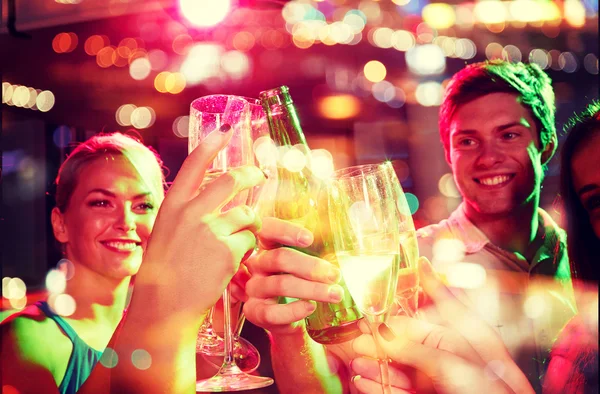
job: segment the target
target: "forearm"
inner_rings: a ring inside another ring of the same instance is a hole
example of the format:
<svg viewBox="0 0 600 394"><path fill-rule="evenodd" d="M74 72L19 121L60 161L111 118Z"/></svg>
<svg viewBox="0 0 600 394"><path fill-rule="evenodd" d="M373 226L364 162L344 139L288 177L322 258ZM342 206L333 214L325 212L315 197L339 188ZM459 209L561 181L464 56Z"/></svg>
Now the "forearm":
<svg viewBox="0 0 600 394"><path fill-rule="evenodd" d="M303 393L339 393L346 392L343 388L344 383L338 374L339 364L333 355L328 355L324 346L313 341L308 335L303 325L292 333L280 334L271 334L271 351L272 365L275 376L275 380L280 392L284 394L298 392L300 387Z"/></svg>
<svg viewBox="0 0 600 394"><path fill-rule="evenodd" d="M146 393L194 393L196 377L195 362L195 344L200 318L188 312L164 313L150 307L153 303L148 297L142 300L139 296L136 304L135 295L128 313L115 332L100 363L95 367L92 374L78 393Z"/></svg>

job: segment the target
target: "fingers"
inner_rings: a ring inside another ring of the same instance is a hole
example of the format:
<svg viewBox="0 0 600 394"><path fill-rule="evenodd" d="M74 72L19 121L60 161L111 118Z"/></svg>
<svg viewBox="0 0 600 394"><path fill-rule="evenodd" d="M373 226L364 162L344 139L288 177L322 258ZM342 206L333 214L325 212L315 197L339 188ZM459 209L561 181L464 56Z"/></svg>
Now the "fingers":
<svg viewBox="0 0 600 394"><path fill-rule="evenodd" d="M287 274L265 276L259 275L254 276L246 283L246 290L249 296L262 299L273 298L282 296L324 302L336 303L342 301L344 292L342 287L336 284L329 284L316 282L303 279Z"/></svg>
<svg viewBox="0 0 600 394"><path fill-rule="evenodd" d="M229 235L244 229L248 230L255 233L261 228L261 220L254 212L251 208L245 205L240 205L222 214L219 219L213 222L213 231L218 234Z"/></svg>
<svg viewBox="0 0 600 394"><path fill-rule="evenodd" d="M366 377L359 376L354 376L352 381L357 390L361 393L368 394L382 394L383 392L382 386L379 382ZM391 394L409 394L414 392L391 386ZM391 375L391 369L390 372Z"/></svg>
<svg viewBox="0 0 600 394"><path fill-rule="evenodd" d="M261 249L271 249L283 245L295 247L306 247L311 245L314 239L312 233L301 225L272 217L265 217L263 220L263 226L258 235L259 239L259 245Z"/></svg>
<svg viewBox="0 0 600 394"><path fill-rule="evenodd" d="M233 256L233 260L236 264L235 268L236 272L242 259L247 252L255 247L256 243L256 239L254 235L251 231L247 230L242 230L244 231L239 231L225 238L224 241L228 246ZM218 264L218 262L214 262L212 263Z"/></svg>
<svg viewBox="0 0 600 394"><path fill-rule="evenodd" d="M380 369L380 363L378 360L364 357L360 357L352 360L350 365L354 375L359 375L363 378L379 383L381 382ZM392 365L389 365L389 373L390 383L392 386L406 390L412 390L412 385L409 376L400 369Z"/></svg>
<svg viewBox="0 0 600 394"><path fill-rule="evenodd" d="M287 326L293 323L304 319L315 311L316 305L308 301L300 300L287 304L278 304L276 300L269 299L267 300L254 298L250 298L244 305L243 309L246 316L253 324L270 330L274 327L279 326Z"/></svg>
<svg viewBox="0 0 600 394"><path fill-rule="evenodd" d="M196 148L186 159L182 165L167 195L170 197L164 202L181 199L188 201L195 196L202 182L206 170L217 154L229 141L232 135L231 127L227 131L223 132L216 130L210 133Z"/></svg>
<svg viewBox="0 0 600 394"><path fill-rule="evenodd" d="M262 274L260 275L282 273L291 274L297 277L311 281L333 284L338 282L341 278L341 272L337 267L325 260L317 258L289 248L280 247L276 249L260 251L254 258L250 259L247 263L249 269L252 274Z"/></svg>
<svg viewBox="0 0 600 394"><path fill-rule="evenodd" d="M225 173L217 178L205 187L195 200L193 204L195 208L204 212L209 212L223 208L228 203L234 199L239 194L242 201L236 201L236 205L243 204L248 200L247 195L248 192L244 193L243 192L260 184L265 181L264 174L256 166L244 166L242 167L234 168Z"/></svg>
<svg viewBox="0 0 600 394"><path fill-rule="evenodd" d="M469 342L476 350L484 361L489 361L494 359L510 357L508 352L501 339L495 331L484 321L463 305L451 292L443 283L426 258L422 257L419 262L419 272L422 286L424 290L434 302L437 311L440 315L448 324L459 332L463 337L468 338Z"/></svg>

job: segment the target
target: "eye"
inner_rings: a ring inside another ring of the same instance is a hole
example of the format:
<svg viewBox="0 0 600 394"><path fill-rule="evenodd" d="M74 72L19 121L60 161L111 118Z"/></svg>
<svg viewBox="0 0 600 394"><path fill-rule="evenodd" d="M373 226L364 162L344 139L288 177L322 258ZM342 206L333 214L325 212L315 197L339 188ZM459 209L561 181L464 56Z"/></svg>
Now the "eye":
<svg viewBox="0 0 600 394"><path fill-rule="evenodd" d="M583 203L583 204L587 211L591 211L599 207L600 205L600 194L595 194L586 199Z"/></svg>
<svg viewBox="0 0 600 394"><path fill-rule="evenodd" d="M514 132L504 132L506 133L502 133L502 139L507 140L513 140L519 137L519 134Z"/></svg>
<svg viewBox="0 0 600 394"><path fill-rule="evenodd" d="M464 138L459 140L458 139L457 145L466 147L468 146L472 146L475 144L475 140L471 138Z"/></svg>
<svg viewBox="0 0 600 394"><path fill-rule="evenodd" d="M136 210L140 210L142 211L149 212L153 211L155 207L154 206L151 202L142 202L144 203L137 204L135 207Z"/></svg>
<svg viewBox="0 0 600 394"><path fill-rule="evenodd" d="M90 207L94 207L107 208L112 206L110 201L108 200L103 200L99 199L97 200L92 200L88 202L88 204Z"/></svg>

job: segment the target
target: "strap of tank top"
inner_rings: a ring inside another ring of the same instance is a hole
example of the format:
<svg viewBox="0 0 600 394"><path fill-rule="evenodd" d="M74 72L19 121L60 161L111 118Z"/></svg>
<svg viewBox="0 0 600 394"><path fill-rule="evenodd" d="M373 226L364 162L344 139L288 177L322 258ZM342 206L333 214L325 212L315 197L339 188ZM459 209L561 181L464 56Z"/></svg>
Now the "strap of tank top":
<svg viewBox="0 0 600 394"><path fill-rule="evenodd" d="M71 326L60 316L53 312L49 306L46 301L40 301L35 303L36 306L49 318L55 321L56 323L72 342L74 342L78 336Z"/></svg>

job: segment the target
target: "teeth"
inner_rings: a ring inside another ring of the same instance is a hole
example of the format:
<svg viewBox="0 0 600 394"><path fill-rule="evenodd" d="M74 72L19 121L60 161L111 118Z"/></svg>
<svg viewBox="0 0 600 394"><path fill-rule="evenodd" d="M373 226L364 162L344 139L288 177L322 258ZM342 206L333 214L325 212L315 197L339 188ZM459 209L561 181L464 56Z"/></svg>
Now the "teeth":
<svg viewBox="0 0 600 394"><path fill-rule="evenodd" d="M106 245L113 248L120 250L126 251L130 251L134 250L137 246L138 245L134 242L105 242Z"/></svg>
<svg viewBox="0 0 600 394"><path fill-rule="evenodd" d="M487 178L480 178L480 183L486 185L497 185L505 182L509 180L511 176L505 175L500 175L502 176L498 176Z"/></svg>

